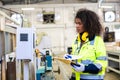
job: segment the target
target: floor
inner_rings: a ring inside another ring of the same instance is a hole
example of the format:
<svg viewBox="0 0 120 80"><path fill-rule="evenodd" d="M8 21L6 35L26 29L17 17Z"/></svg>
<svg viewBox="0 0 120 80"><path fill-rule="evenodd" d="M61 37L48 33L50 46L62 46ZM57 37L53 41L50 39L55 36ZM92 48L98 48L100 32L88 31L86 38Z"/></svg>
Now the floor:
<svg viewBox="0 0 120 80"><path fill-rule="evenodd" d="M111 72L106 72L105 79L106 80L120 80L120 74L118 74L114 72L110 71Z"/></svg>

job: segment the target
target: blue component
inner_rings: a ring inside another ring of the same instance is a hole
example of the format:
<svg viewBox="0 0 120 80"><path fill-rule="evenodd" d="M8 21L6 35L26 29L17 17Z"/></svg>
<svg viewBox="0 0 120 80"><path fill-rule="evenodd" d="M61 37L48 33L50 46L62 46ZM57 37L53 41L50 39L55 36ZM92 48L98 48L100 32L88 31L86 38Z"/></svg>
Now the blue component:
<svg viewBox="0 0 120 80"><path fill-rule="evenodd" d="M44 66L39 68L38 69L36 73L45 73L45 67Z"/></svg>
<svg viewBox="0 0 120 80"><path fill-rule="evenodd" d="M36 80L41 80L41 74L40 73L36 73Z"/></svg>
<svg viewBox="0 0 120 80"><path fill-rule="evenodd" d="M45 74L45 66L41 66L36 72L36 80L41 80L41 77L44 72Z"/></svg>
<svg viewBox="0 0 120 80"><path fill-rule="evenodd" d="M52 70L52 57L50 55L46 55L46 62L47 60L46 64L46 68L51 68Z"/></svg>

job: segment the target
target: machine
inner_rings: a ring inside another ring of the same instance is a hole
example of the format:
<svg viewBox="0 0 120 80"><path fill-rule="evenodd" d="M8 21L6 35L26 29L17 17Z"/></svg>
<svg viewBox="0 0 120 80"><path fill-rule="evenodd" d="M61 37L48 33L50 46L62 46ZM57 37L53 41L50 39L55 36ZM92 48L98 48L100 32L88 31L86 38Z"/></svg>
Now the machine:
<svg viewBox="0 0 120 80"><path fill-rule="evenodd" d="M37 57L36 58L36 69L37 67L36 74L36 80L55 80L52 69L52 53L50 47L51 49L51 42L49 37L44 33L40 33L38 35L37 33L37 38L36 42L37 40L37 45L35 51Z"/></svg>

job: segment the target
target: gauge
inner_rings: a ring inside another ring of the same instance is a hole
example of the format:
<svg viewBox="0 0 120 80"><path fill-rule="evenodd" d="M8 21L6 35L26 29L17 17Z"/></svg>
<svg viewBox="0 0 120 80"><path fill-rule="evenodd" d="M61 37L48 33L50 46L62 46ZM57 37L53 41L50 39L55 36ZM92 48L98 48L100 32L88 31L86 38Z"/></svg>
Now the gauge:
<svg viewBox="0 0 120 80"><path fill-rule="evenodd" d="M111 22L115 21L115 12L113 11L106 11L105 14L105 21L107 22Z"/></svg>

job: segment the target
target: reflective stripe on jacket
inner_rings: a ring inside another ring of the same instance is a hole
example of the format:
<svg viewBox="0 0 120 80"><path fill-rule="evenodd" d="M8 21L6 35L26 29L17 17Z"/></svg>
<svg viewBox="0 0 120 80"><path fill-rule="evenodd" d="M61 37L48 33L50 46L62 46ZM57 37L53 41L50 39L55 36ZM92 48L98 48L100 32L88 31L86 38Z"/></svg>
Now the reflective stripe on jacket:
<svg viewBox="0 0 120 80"><path fill-rule="evenodd" d="M95 36L94 40L90 41L89 40L88 38L82 46L80 46L80 40L75 40L72 46L72 53L73 55L77 55L82 56L82 59L77 60L77 63L82 63L86 66L90 64L94 64L95 65L99 68L101 68L101 71L97 74L93 74L86 72L77 72L73 70L73 71L76 75L76 80L80 80L80 78L85 79L89 79L87 78L94 79L102 79L104 78L105 70L107 66L107 59L105 46L103 40L100 36Z"/></svg>

